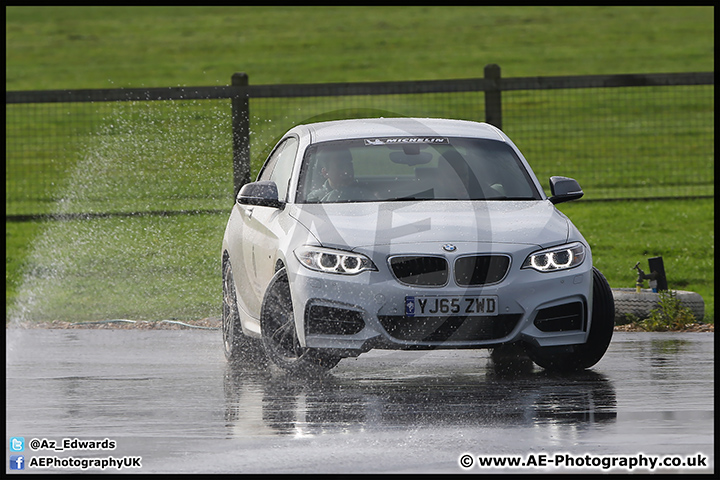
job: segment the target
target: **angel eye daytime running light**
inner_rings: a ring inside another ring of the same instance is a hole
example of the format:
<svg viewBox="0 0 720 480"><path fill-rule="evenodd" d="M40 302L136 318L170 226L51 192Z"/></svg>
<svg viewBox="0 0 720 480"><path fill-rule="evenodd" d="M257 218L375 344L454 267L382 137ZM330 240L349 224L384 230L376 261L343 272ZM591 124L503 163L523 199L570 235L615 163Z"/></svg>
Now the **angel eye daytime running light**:
<svg viewBox="0 0 720 480"><path fill-rule="evenodd" d="M523 264L522 268L531 268L541 272L549 272L567 269L575 267L583 263L585 256L585 247L580 243L574 243L563 247L550 249L537 252L530 255Z"/></svg>
<svg viewBox="0 0 720 480"><path fill-rule="evenodd" d="M354 275L369 270L377 270L372 261L364 255L338 250L319 247L303 246L295 250L295 254L299 261L306 267L312 270L327 273Z"/></svg>

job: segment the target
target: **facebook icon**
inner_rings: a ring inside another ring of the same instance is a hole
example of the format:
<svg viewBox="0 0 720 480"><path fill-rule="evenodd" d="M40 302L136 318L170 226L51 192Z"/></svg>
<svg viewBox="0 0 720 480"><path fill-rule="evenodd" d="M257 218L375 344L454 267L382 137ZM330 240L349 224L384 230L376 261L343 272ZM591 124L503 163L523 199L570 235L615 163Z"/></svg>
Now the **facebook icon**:
<svg viewBox="0 0 720 480"><path fill-rule="evenodd" d="M22 455L11 455L10 458L10 462L9 466L11 470L23 470L24 468L24 456Z"/></svg>

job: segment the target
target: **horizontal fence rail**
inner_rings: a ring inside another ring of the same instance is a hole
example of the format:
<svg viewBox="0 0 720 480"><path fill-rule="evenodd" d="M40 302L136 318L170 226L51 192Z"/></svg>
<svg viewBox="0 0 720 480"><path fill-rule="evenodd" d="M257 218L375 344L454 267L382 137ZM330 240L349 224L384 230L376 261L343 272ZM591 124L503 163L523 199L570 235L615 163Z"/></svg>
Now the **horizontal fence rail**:
<svg viewBox="0 0 720 480"><path fill-rule="evenodd" d="M522 90L630 87L688 85L714 85L714 72L694 73L636 74L533 77L513 78L501 78L498 82L485 78L449 80L345 83L310 84L250 85L243 86L135 88L26 91L6 91L6 104L29 103L61 103L117 101L155 101L248 98L272 98L295 97L408 94L499 90L503 91Z"/></svg>
<svg viewBox="0 0 720 480"><path fill-rule="evenodd" d="M240 186L250 180L280 136L297 123L374 116L411 116L457 118L491 123L503 129L516 142L543 183L551 175L574 176L584 188L587 199L714 197L714 72L546 77L501 78L499 66L487 65L484 78L427 81L275 85L250 85L246 74L234 74L229 86L37 91L6 91L6 219L128 213L214 211L228 208Z"/></svg>

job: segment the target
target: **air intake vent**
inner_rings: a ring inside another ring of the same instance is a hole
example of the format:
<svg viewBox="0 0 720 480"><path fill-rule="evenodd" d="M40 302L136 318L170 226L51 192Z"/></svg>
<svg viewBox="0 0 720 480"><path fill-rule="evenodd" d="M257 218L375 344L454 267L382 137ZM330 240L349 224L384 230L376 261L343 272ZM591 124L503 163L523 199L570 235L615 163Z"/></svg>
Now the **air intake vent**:
<svg viewBox="0 0 720 480"><path fill-rule="evenodd" d="M389 335L396 339L404 341L440 342L449 341L474 341L499 339L510 334L522 316L521 314L508 314L489 317L474 316L460 317L422 317L382 316L378 317L383 327Z"/></svg>

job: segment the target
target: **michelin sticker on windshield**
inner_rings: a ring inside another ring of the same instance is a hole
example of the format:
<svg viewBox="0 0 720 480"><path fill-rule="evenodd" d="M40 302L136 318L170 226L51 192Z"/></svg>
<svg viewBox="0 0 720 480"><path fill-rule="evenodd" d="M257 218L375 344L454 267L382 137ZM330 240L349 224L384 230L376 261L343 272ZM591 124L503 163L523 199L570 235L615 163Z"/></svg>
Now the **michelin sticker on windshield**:
<svg viewBox="0 0 720 480"><path fill-rule="evenodd" d="M449 144L448 138L436 137L396 137L394 138L385 138L365 139L365 145L381 145L404 144Z"/></svg>

